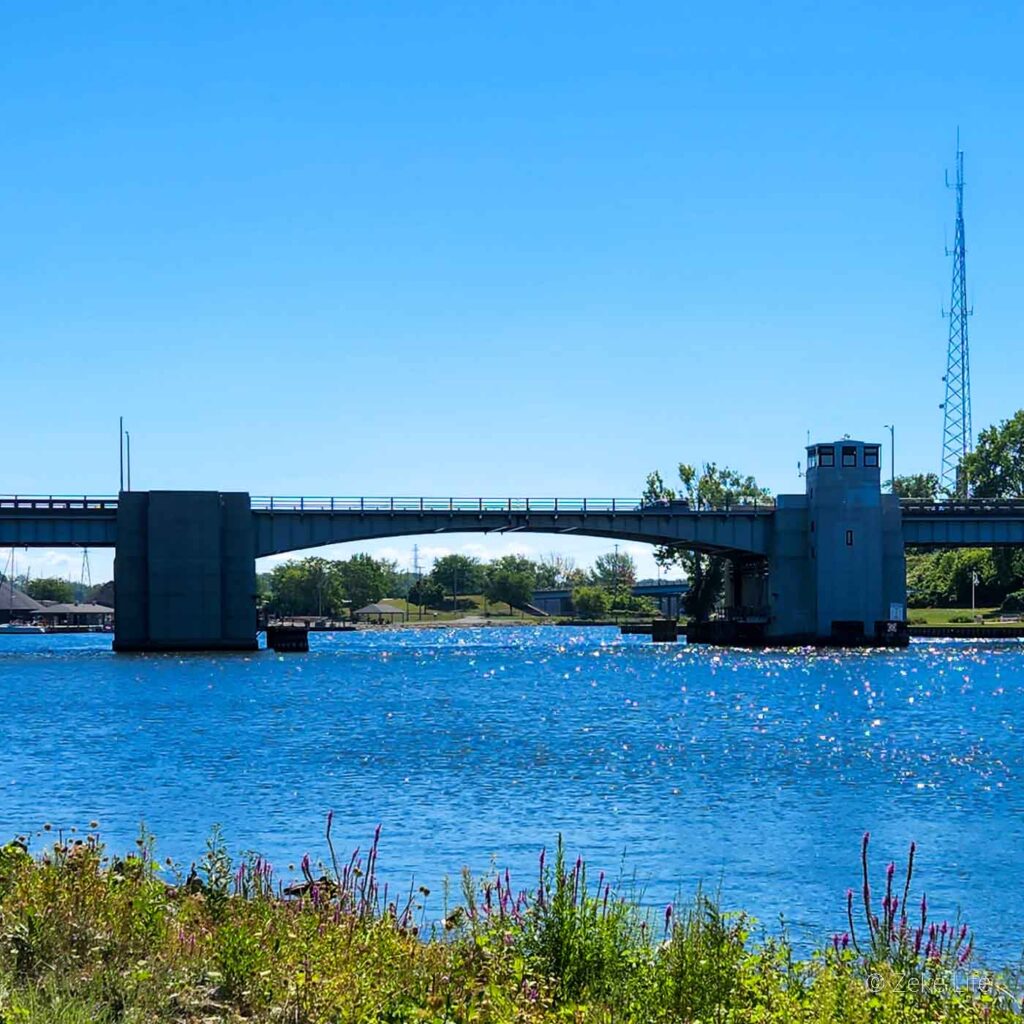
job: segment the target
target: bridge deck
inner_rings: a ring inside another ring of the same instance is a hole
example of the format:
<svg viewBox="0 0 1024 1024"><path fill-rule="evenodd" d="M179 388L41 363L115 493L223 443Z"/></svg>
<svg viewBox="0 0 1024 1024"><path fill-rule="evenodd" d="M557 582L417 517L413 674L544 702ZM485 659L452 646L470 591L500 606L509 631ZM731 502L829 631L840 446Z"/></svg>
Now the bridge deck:
<svg viewBox="0 0 1024 1024"><path fill-rule="evenodd" d="M770 503L742 504L726 509L693 509L684 502L645 504L637 498L272 498L253 498L257 557L329 544L417 534L481 532L537 532L601 537L663 545L685 545L709 551L767 554L774 505Z"/></svg>
<svg viewBox="0 0 1024 1024"><path fill-rule="evenodd" d="M638 498L425 497L254 497L250 499L255 521L257 556L329 544L383 537L446 532L541 532L597 536L659 544L678 544L709 550L766 553L774 506L772 502L751 502L711 508L693 508L683 501L644 503ZM116 545L118 497L78 495L0 495L0 546L52 547L73 546L110 547ZM901 501L904 539L908 545L932 547L1024 545L1024 500L969 499L926 502L911 499Z"/></svg>

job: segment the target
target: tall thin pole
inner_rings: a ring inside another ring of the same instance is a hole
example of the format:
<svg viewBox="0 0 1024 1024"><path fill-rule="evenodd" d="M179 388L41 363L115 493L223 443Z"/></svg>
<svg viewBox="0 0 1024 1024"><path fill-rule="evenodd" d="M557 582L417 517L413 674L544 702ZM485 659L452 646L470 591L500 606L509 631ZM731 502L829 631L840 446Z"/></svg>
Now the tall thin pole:
<svg viewBox="0 0 1024 1024"><path fill-rule="evenodd" d="M890 463L891 471L890 492L895 494L895 456L894 425L885 425L885 428L889 430L890 434Z"/></svg>
<svg viewBox="0 0 1024 1024"><path fill-rule="evenodd" d="M119 483L119 491L124 491L124 426L123 415L119 419L119 464L120 468Z"/></svg>
<svg viewBox="0 0 1024 1024"><path fill-rule="evenodd" d="M130 493L132 488L131 483L131 455L130 432L125 431L127 461L127 488Z"/></svg>

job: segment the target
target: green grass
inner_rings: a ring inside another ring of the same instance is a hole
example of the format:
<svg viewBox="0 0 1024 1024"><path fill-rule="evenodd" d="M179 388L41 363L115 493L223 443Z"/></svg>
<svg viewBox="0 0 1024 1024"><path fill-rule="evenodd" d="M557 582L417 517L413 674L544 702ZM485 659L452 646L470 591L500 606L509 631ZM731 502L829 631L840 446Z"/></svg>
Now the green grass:
<svg viewBox="0 0 1024 1024"><path fill-rule="evenodd" d="M543 617L539 618L514 609L510 615L508 605L485 601L482 595L460 595L459 600L469 602L471 606L455 611L446 611L424 608L421 620L419 606L400 598L384 598L386 603L408 613L410 623L420 622L449 621L469 616L486 616L497 621L521 621L540 622L544 621Z"/></svg>
<svg viewBox="0 0 1024 1024"><path fill-rule="evenodd" d="M999 622L999 608L977 608L973 611L969 608L910 608L907 613L908 621L911 625L965 625L969 624L994 626L1004 624Z"/></svg>
<svg viewBox="0 0 1024 1024"><path fill-rule="evenodd" d="M32 857L20 841L0 849L0 1023L109 1022L374 1022L644 1024L830 1022L857 1024L1021 1021L1006 978L973 967L973 939L965 927L934 924L910 897L914 848L904 875L887 868L880 901L868 895L868 838L863 843L863 909L850 891L843 928L815 954L799 959L785 936L766 938L745 914L725 912L705 893L651 915L617 894L603 874L594 879L582 860L568 860L560 838L551 858L542 853L533 886L514 885L507 872L476 880L465 874L458 900L419 889L390 894L377 877L379 828L366 855L338 858L327 819L327 867L301 862L301 881L284 887L258 856L233 865L215 831L203 860L186 875L156 861L147 835L129 856L109 858L95 832L70 842L60 839Z"/></svg>

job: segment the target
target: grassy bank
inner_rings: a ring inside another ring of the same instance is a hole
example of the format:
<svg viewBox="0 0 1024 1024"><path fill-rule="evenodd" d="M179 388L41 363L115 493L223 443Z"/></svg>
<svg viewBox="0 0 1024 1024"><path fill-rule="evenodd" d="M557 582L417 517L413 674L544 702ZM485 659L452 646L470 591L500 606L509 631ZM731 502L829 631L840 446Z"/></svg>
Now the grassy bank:
<svg viewBox="0 0 1024 1024"><path fill-rule="evenodd" d="M930 625L976 624L999 625L999 611L995 608L977 608L974 612L969 608L916 608L910 607L907 612L907 619L910 624Z"/></svg>
<svg viewBox="0 0 1024 1024"><path fill-rule="evenodd" d="M706 894L649 916L618 896L602 874L593 879L582 861L566 861L560 843L551 855L542 854L532 885L521 888L504 873L475 881L466 876L457 897L416 889L393 895L377 881L377 839L365 853L339 859L329 841L327 867L301 863L301 882L282 887L268 863L255 856L233 865L216 835L201 862L185 874L157 861L145 835L130 856L108 858L95 831L80 839L61 837L34 857L20 841L0 849L0 1022L212 1021L297 1022L748 1022L1020 1021L1004 979L975 969L973 938L963 925L930 921L926 903L911 893L913 849L906 870L890 865L880 879L880 894L871 894L865 836L862 887L848 894L847 915L820 953L799 960L785 938L755 938L756 926L742 914L726 914Z"/></svg>

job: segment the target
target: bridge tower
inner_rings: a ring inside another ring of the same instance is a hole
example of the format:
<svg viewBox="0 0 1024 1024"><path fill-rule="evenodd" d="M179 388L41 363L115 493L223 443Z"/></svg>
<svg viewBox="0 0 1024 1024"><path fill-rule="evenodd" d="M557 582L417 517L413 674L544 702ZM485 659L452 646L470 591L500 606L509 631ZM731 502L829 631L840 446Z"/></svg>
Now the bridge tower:
<svg viewBox="0 0 1024 1024"><path fill-rule="evenodd" d="M950 307L947 314L949 321L946 373L944 377L945 395L942 407L944 413L940 483L949 493L968 493L969 481L961 478L961 462L973 447L972 433L968 325L969 310L967 304L965 262L965 238L963 208L963 153L960 149L958 130L957 141L955 183L951 184L947 178L947 186L956 189L956 216L955 237L952 251L953 263Z"/></svg>
<svg viewBox="0 0 1024 1024"><path fill-rule="evenodd" d="M804 494L777 496L771 549L768 560L771 613L765 637L771 643L887 644L900 637L905 613L906 587L899 497L880 491L880 445L843 438L838 441L808 446Z"/></svg>

